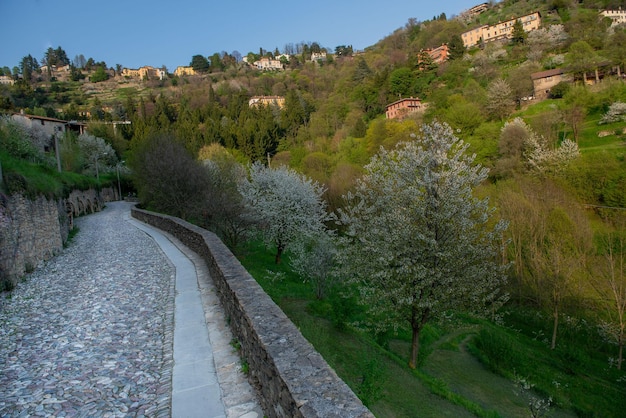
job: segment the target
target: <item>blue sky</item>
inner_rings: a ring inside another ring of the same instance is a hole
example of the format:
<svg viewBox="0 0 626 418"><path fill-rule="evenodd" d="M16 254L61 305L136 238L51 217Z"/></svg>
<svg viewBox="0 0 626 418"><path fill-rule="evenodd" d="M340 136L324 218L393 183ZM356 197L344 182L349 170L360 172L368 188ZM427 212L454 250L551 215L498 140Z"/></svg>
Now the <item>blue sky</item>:
<svg viewBox="0 0 626 418"><path fill-rule="evenodd" d="M125 67L136 68L144 65L165 66L172 72L178 65L189 65L192 56L198 54L209 56L216 52L238 50L243 56L252 51L282 49L287 43L315 42L332 50L339 45L352 45L356 49L362 49L375 43L406 23L412 17L420 21L427 20L443 12L449 17L478 4L479 0L422 1L414 0L375 1L371 0L350 1L332 0L303 1L295 0L224 0L220 2L208 0L98 0L0 0L0 66L14 67L29 53L40 62L48 47L63 47L71 61L78 53L105 62L110 67L120 64Z"/></svg>

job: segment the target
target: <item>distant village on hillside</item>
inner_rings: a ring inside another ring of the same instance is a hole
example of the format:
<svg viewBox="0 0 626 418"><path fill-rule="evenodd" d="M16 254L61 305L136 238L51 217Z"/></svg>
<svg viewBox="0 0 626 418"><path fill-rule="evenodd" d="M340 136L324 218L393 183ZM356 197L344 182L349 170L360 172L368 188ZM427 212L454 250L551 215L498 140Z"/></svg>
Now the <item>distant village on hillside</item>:
<svg viewBox="0 0 626 418"><path fill-rule="evenodd" d="M482 47L488 43L513 39L515 25L521 25L524 31L528 33L541 28L542 20L541 13L537 11L521 16L516 16L493 25L483 25L475 27L461 34L462 43L465 48ZM171 73L165 67L157 68L150 66L143 66L137 69L128 68L104 69L108 77L121 77L128 80L145 81L150 80L163 80L169 77L200 77L205 75L207 71L202 71L191 65L178 67ZM259 71L283 71L289 68L289 64L293 56L288 54L273 53L265 51L265 56L257 55L251 53L237 61L239 65L246 65ZM572 75L557 67L556 69L538 72L531 75L534 88L534 95L528 99L544 99L548 97L550 89L561 82L572 82ZM322 65L334 59L352 59L363 52L353 51L351 46L337 47L334 55L317 45L305 54L298 55L298 59L302 59ZM400 99L386 106L386 117L390 119L402 119L413 113L422 112L427 108L427 103L423 103L419 98L409 97ZM449 44L443 44L438 47L421 50L418 59L418 63L428 59L439 65L449 60L450 48ZM40 72L47 75L49 79L55 79L59 81L68 81L72 70L71 65L57 66L44 66L39 67ZM282 108L284 104L284 96L253 96L248 103L252 106L268 105ZM456 18L469 22L476 21L476 17L488 11L490 7L489 3L481 3L459 14ZM611 26L626 24L626 10L618 10L603 10L598 13L611 20ZM13 84L18 76L0 75L0 84ZM600 80L596 72L596 82ZM209 58L206 63L211 64Z"/></svg>

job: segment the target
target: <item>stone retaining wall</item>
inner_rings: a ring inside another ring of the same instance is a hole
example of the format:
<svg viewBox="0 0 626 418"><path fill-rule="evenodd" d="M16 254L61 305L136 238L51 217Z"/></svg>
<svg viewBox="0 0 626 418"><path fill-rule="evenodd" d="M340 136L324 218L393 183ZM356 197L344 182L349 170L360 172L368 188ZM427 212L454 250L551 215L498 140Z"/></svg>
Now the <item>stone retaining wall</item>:
<svg viewBox="0 0 626 418"><path fill-rule="evenodd" d="M173 235L204 259L208 266L234 336L240 342L242 358L248 363L251 383L257 387L261 394L261 402L266 414L271 417L307 418L320 417L328 418L373 417L371 413L361 402L351 390L336 374L281 310L269 297L215 234L179 219L134 208L132 216Z"/></svg>
<svg viewBox="0 0 626 418"><path fill-rule="evenodd" d="M65 199L51 200L41 196L33 200L28 199L19 193L8 197L0 194L0 290L4 287L14 285L17 279L35 267L41 262L47 260L56 255L61 251L70 231L73 227L73 217L102 210L104 201L100 194L104 192L105 196L118 195L113 191L103 189L100 193L95 190L91 189L83 191L74 191Z"/></svg>

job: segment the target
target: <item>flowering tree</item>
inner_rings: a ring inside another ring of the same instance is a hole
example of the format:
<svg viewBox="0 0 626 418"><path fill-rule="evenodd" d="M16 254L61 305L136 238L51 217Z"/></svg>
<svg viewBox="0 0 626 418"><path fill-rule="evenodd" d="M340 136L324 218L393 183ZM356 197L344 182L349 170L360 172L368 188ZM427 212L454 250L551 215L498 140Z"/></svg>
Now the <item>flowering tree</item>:
<svg viewBox="0 0 626 418"><path fill-rule="evenodd" d="M106 167L117 162L117 158L114 149L103 139L87 133L84 133L78 136L78 145L85 161L84 162L87 170L92 171L99 177L99 173L102 169L102 166Z"/></svg>
<svg viewBox="0 0 626 418"><path fill-rule="evenodd" d="M626 120L626 103L620 102L615 102L610 105L609 109L605 115L604 114L600 122L602 124L618 122Z"/></svg>
<svg viewBox="0 0 626 418"><path fill-rule="evenodd" d="M502 158L497 167L499 172L510 170L514 172L522 160L527 169L538 173L557 172L568 163L579 156L579 149L577 143L565 138L558 147L552 146L543 136L539 135L519 117L512 121L506 122L501 131L499 147Z"/></svg>
<svg viewBox="0 0 626 418"><path fill-rule="evenodd" d="M551 147L545 138L537 134L520 119L516 118L514 122L526 127L528 134L525 140L523 155L528 168L537 172L554 172L558 171L565 165L576 158L580 155L578 145L573 141L565 138L558 147Z"/></svg>
<svg viewBox="0 0 626 418"><path fill-rule="evenodd" d="M503 119L513 111L515 107L515 101L513 96L513 92L508 82L502 79L497 79L490 83L487 90L487 105L486 107L489 115L495 119Z"/></svg>
<svg viewBox="0 0 626 418"><path fill-rule="evenodd" d="M378 331L396 329L404 324L410 325L412 332L412 345L409 366L414 369L417 364L420 333L427 322L451 309L477 309L481 307L497 308L505 299L498 289L505 281L505 267L497 259L503 231L507 227L503 221L490 226L489 221L493 212L486 199L477 199L472 190L487 178L487 170L473 163L473 157L466 156L467 145L455 137L447 125L434 123L423 127L421 136L417 141L399 144L393 151L381 150L365 168L365 175L357 184L355 192L346 196L348 206L339 212L339 222L344 225L347 238L339 259L349 277L360 289L361 301L370 313L369 326Z"/></svg>
<svg viewBox="0 0 626 418"><path fill-rule="evenodd" d="M240 186L240 191L249 214L262 231L265 243L276 247L276 253L275 260L277 264L281 262L281 257L286 247L298 238L316 234L324 229L324 222L329 219L326 210L326 205L322 197L324 190L318 183L305 176L285 167L274 168L266 167L257 162L250 167L250 179L243 182Z"/></svg>

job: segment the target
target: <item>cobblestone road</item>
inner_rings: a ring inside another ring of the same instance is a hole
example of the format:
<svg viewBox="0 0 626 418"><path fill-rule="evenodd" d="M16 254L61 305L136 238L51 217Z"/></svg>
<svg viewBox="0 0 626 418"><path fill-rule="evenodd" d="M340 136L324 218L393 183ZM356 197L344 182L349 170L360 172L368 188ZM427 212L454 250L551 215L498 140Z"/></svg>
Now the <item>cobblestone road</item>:
<svg viewBox="0 0 626 418"><path fill-rule="evenodd" d="M60 417L69 416L169 416L171 394L174 270L156 243L145 234L123 220L123 214L128 212L130 204L122 202L109 203L103 212L76 219L80 231L68 248L60 255L37 269L18 285L10 297L5 295L0 303L0 417L50 416Z"/></svg>

